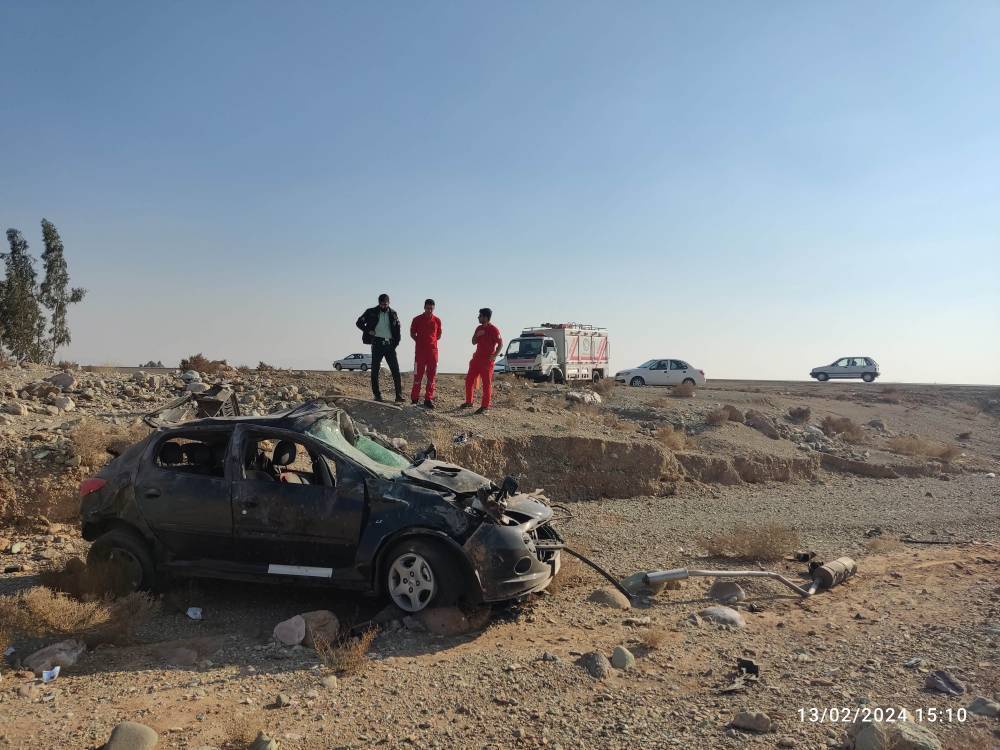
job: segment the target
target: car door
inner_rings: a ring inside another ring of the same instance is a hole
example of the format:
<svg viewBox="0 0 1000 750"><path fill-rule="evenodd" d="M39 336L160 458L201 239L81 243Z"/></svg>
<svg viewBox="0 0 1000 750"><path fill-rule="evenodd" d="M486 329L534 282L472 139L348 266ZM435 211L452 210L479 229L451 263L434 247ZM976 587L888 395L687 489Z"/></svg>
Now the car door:
<svg viewBox="0 0 1000 750"><path fill-rule="evenodd" d="M831 366L829 376L832 378L841 378L848 377L850 373L849 369L850 365L850 358L842 358L838 360Z"/></svg>
<svg viewBox="0 0 1000 750"><path fill-rule="evenodd" d="M676 385L681 384L686 379L690 377L689 372L689 366L685 361L679 360L671 360L670 367L670 385Z"/></svg>
<svg viewBox="0 0 1000 750"><path fill-rule="evenodd" d="M232 553L233 533L230 481L224 458L232 437L232 427L167 430L151 443L138 468L134 485L135 497L141 514L163 546L178 560L229 559ZM207 446L209 461L202 466L182 456L184 446L193 455L193 446ZM162 455L167 444L175 446L180 461L166 461Z"/></svg>
<svg viewBox="0 0 1000 750"><path fill-rule="evenodd" d="M233 517L236 543L243 563L260 566L270 574L333 578L337 569L349 568L353 564L365 510L365 476L362 470L302 433L284 430L244 425L237 428L234 441ZM317 481L310 484L291 483L261 478L261 472L247 472L245 457L249 446L255 453L258 440L291 441L301 446L318 459L312 462Z"/></svg>
<svg viewBox="0 0 1000 750"><path fill-rule="evenodd" d="M650 367L646 380L647 384L654 385L665 385L669 384L669 360L659 360Z"/></svg>

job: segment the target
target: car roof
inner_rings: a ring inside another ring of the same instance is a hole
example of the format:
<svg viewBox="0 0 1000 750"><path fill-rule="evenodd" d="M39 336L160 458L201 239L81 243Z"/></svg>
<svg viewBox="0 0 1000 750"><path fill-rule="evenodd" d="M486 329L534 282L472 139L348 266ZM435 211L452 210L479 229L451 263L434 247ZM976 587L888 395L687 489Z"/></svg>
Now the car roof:
<svg viewBox="0 0 1000 750"><path fill-rule="evenodd" d="M331 405L321 399L317 399L299 405L290 409L266 415L250 416L252 415L212 417L191 420L164 426L170 430L188 430L194 428L220 426L233 426L241 424L246 424L267 427L293 428L293 424L307 417L317 417L342 411L339 407Z"/></svg>

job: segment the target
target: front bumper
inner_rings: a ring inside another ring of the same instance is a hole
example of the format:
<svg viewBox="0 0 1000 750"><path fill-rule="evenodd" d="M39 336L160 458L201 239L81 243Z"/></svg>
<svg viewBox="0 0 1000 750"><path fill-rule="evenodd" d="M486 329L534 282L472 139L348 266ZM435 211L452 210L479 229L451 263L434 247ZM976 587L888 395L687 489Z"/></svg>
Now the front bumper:
<svg viewBox="0 0 1000 750"><path fill-rule="evenodd" d="M510 600L544 589L559 571L564 541L550 523L531 529L527 528L530 524L511 526L484 524L465 542L464 549L473 566L481 587L483 602L494 602Z"/></svg>

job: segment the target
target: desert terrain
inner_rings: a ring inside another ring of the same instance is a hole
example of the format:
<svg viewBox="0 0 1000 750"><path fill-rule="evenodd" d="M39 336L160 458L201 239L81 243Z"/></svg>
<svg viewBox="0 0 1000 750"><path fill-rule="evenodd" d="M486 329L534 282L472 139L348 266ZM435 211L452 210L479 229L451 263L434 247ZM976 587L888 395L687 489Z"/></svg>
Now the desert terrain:
<svg viewBox="0 0 1000 750"><path fill-rule="evenodd" d="M789 558L803 548L826 560L849 554L859 565L854 578L805 600L765 578L739 581L746 598L730 604L742 622L727 627L695 615L711 605L712 578L696 578L622 602L602 577L564 552L562 570L548 590L519 602L480 611L406 618L377 601L312 589L211 581L177 582L126 616L66 585L65 567L88 552L76 523L77 485L109 458L106 448L143 437L142 415L176 397L185 387L176 370L9 368L0 370L0 625L7 611L7 658L0 674L0 748L100 748L122 721L151 727L163 748L573 748L990 748L1000 744L1000 577L1000 388L975 386L712 381L689 396L658 387L537 385L498 376L492 414L460 412L462 377L441 375L436 410L373 404L364 374L279 370L228 370L203 377L232 383L244 412L268 413L317 397L354 397L341 402L356 418L414 450L432 442L440 456L498 480L508 473L561 506L558 527L570 545L620 580L642 571L679 567L777 570L798 581L806 566ZM342 633L329 649L282 645L272 634L278 622L317 609L335 612ZM21 662L42 647L78 636L88 648L54 680L45 684ZM908 712L910 721L851 727L859 712ZM736 659L752 660L759 675L741 678ZM111 636L93 623L126 623ZM345 635L360 624L364 639Z"/></svg>

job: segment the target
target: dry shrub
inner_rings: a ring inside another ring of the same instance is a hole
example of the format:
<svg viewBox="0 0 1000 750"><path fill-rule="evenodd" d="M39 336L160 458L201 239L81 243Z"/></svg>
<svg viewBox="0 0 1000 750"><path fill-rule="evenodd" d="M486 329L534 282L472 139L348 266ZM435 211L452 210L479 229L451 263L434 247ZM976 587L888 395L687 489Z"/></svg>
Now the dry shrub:
<svg viewBox="0 0 1000 750"><path fill-rule="evenodd" d="M554 576L545 590L550 594L554 596L567 589L578 587L586 582L586 572L582 563L576 558L563 553L561 557L562 563L559 572Z"/></svg>
<svg viewBox="0 0 1000 750"><path fill-rule="evenodd" d="M677 451L682 450L688 446L687 437L683 431L673 426L668 426L658 430L656 436L661 443L671 451Z"/></svg>
<svg viewBox="0 0 1000 750"><path fill-rule="evenodd" d="M254 723L249 717L231 714L226 714L219 723L223 738L220 746L227 750L245 750L251 746L258 733L253 729Z"/></svg>
<svg viewBox="0 0 1000 750"><path fill-rule="evenodd" d="M716 533L701 540L702 544L711 556L747 560L773 561L781 559L800 544L797 531L787 526L777 523L770 523L762 526L753 527L743 524L737 525L730 531Z"/></svg>
<svg viewBox="0 0 1000 750"><path fill-rule="evenodd" d="M651 403L652 406L658 408L668 408L673 405L669 398L661 397L660 398L654 399Z"/></svg>
<svg viewBox="0 0 1000 750"><path fill-rule="evenodd" d="M671 388L671 396L676 397L694 397L696 390L694 385L690 383L682 383Z"/></svg>
<svg viewBox="0 0 1000 750"><path fill-rule="evenodd" d="M863 442L865 436L862 427L849 418L828 416L823 419L821 426L822 431L829 437L840 436L845 442L856 444Z"/></svg>
<svg viewBox="0 0 1000 750"><path fill-rule="evenodd" d="M806 424L811 418L811 409L808 407L791 407L788 411L788 419L795 424Z"/></svg>
<svg viewBox="0 0 1000 750"><path fill-rule="evenodd" d="M642 635L641 642L644 647L649 650L658 650L667 641L668 635L667 631L663 628L659 627L652 627L645 630Z"/></svg>
<svg viewBox="0 0 1000 750"><path fill-rule="evenodd" d="M259 371L263 371L267 372L271 371L275 371L277 368L263 361L259 361L256 369Z"/></svg>
<svg viewBox="0 0 1000 750"><path fill-rule="evenodd" d="M946 463L951 461L960 455L961 449L957 446L937 442L924 439L917 436L899 436L888 440L888 446L893 452L906 455L933 458Z"/></svg>
<svg viewBox="0 0 1000 750"><path fill-rule="evenodd" d="M319 634L314 634L314 647L322 663L329 668L342 675L350 675L359 673L368 667L371 662L367 655L377 631L373 628L369 628L359 636L354 637L343 635L332 641Z"/></svg>
<svg viewBox="0 0 1000 750"><path fill-rule="evenodd" d="M88 421L80 424L71 436L74 455L79 456L83 465L94 467L103 466L111 457L109 450L119 454L131 445L149 435L149 429L144 423L126 427L94 421Z"/></svg>
<svg viewBox="0 0 1000 750"><path fill-rule="evenodd" d="M727 413L728 419L730 421L742 424L745 420L745 416L743 412L735 406L727 404L721 408Z"/></svg>
<svg viewBox="0 0 1000 750"><path fill-rule="evenodd" d="M78 638L91 647L102 643L125 644L134 640L136 628L151 618L158 608L157 602L149 594L136 592L116 600L108 598L84 602L44 587L35 587L19 593L0 597L0 631L8 640L17 637L36 638L53 636Z"/></svg>
<svg viewBox="0 0 1000 750"><path fill-rule="evenodd" d="M57 369L64 370L76 370L80 368L79 364L73 361L61 360L55 365Z"/></svg>
<svg viewBox="0 0 1000 750"><path fill-rule="evenodd" d="M219 375L231 369L226 360L210 360L201 353L198 353L183 359L179 362L179 367L182 371L193 370L205 375Z"/></svg>
<svg viewBox="0 0 1000 750"><path fill-rule="evenodd" d="M714 410L707 415L706 416L706 422L710 425L715 426L719 426L729 421L729 413L724 409L720 408Z"/></svg>
<svg viewBox="0 0 1000 750"><path fill-rule="evenodd" d="M100 598L121 596L127 594L129 586L127 573L122 566L107 562L94 562L87 566L80 558L72 558L62 567L50 567L39 572L38 581L42 586L57 592L63 593L82 601L92 601Z"/></svg>
<svg viewBox="0 0 1000 750"><path fill-rule="evenodd" d="M864 541L864 546L869 553L876 554L885 554L900 551L906 546L900 541L896 539L879 537Z"/></svg>
<svg viewBox="0 0 1000 750"><path fill-rule="evenodd" d="M600 394L602 397L607 398L614 390L616 386L616 381L612 378L605 377L594 383L593 390Z"/></svg>

